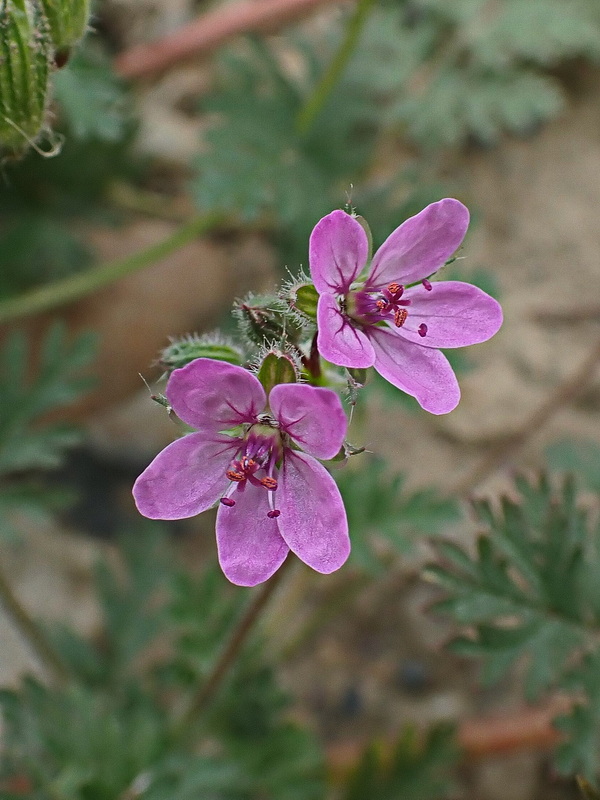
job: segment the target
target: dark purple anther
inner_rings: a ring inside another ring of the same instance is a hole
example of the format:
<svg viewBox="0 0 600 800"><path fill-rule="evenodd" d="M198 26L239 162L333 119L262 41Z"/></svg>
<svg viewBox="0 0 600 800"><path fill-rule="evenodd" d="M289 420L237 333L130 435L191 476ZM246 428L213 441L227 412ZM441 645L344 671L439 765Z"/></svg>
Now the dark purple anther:
<svg viewBox="0 0 600 800"><path fill-rule="evenodd" d="M235 505L235 501L233 499L226 497L224 497L220 499L220 503L227 507L232 507Z"/></svg>
<svg viewBox="0 0 600 800"><path fill-rule="evenodd" d="M417 332L421 337L425 337L427 333L428 329L427 325L425 323L421 323L418 328Z"/></svg>
<svg viewBox="0 0 600 800"><path fill-rule="evenodd" d="M423 279L422 282L422 284L427 291L431 291L432 290L432 286L431 282L427 279Z"/></svg>
<svg viewBox="0 0 600 800"><path fill-rule="evenodd" d="M280 516L281 512L277 509L273 509L275 510L271 510L267 513L267 517L271 519L274 519Z"/></svg>

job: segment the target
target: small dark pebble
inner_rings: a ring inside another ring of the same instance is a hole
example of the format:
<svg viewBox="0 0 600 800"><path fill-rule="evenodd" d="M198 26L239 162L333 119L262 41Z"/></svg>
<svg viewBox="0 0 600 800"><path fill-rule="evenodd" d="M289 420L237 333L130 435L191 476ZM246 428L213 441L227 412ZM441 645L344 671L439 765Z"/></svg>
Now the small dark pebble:
<svg viewBox="0 0 600 800"><path fill-rule="evenodd" d="M363 709L363 700L359 689L355 686L349 686L342 696L339 707L339 711L342 716L351 718L359 715Z"/></svg>
<svg viewBox="0 0 600 800"><path fill-rule="evenodd" d="M414 660L407 660L402 662L399 668L397 678L399 688L408 693L417 694L424 692L430 687L431 681L431 677L427 665L420 661Z"/></svg>

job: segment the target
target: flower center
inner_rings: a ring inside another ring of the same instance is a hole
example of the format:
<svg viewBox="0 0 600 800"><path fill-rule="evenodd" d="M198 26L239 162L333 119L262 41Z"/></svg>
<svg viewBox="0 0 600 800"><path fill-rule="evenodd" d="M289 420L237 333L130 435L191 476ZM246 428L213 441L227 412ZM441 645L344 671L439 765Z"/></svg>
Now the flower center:
<svg viewBox="0 0 600 800"><path fill-rule="evenodd" d="M408 312L407 308L411 303L410 299L402 299L405 289L401 284L393 282L381 291L361 291L354 293L354 311L353 315L360 321L372 324L382 320L390 320L397 327L403 327L408 317Z"/></svg>
<svg viewBox="0 0 600 800"><path fill-rule="evenodd" d="M248 482L255 486L266 489L269 493L269 505L270 509L266 516L270 518L277 518L280 514L279 509L275 508L273 497L278 485L276 476L277 463L281 458L283 451L282 437L278 430L276 421L267 414L262 414L257 416L257 423L251 426L245 436L240 442L240 448L226 471L226 476L230 482L229 487L220 501L226 508L235 506L235 501L231 496L236 490L244 491Z"/></svg>
<svg viewBox="0 0 600 800"><path fill-rule="evenodd" d="M403 327L409 316L408 308L411 304L411 300L403 297L406 288L397 282L393 282L383 289L375 291L362 290L350 293L345 301L347 312L351 317L364 324L375 324L383 320L391 322L398 328ZM426 337L428 329L426 323L421 323L416 331L422 337ZM427 291L431 291L431 284L424 279L423 286Z"/></svg>

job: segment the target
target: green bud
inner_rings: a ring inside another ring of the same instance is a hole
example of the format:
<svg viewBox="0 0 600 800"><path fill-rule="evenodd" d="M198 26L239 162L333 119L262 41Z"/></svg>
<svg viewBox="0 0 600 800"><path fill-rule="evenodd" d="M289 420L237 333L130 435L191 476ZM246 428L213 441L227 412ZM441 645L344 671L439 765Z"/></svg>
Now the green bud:
<svg viewBox="0 0 600 800"><path fill-rule="evenodd" d="M233 313L244 336L252 343L260 346L268 342L281 342L288 341L294 343L298 341L302 331L302 326L296 315L292 314L286 304L280 299L274 296L258 296L250 295L242 300L238 300L234 305Z"/></svg>
<svg viewBox="0 0 600 800"><path fill-rule="evenodd" d="M30 145L34 145L44 129L48 97L50 62L53 55L52 42L47 18L38 3L31 0L0 0L0 156L16 157L23 155Z"/></svg>
<svg viewBox="0 0 600 800"><path fill-rule="evenodd" d="M243 364L244 356L241 350L233 344L211 334L202 336L189 335L181 339L172 341L170 345L162 351L159 360L160 365L170 374L173 370L182 367L198 358L209 358L227 362L239 366Z"/></svg>
<svg viewBox="0 0 600 800"><path fill-rule="evenodd" d="M62 67L68 60L71 48L83 37L87 29L90 12L90 5L89 0L39 0L47 17L54 46L56 52L55 63L57 67Z"/></svg>
<svg viewBox="0 0 600 800"><path fill-rule="evenodd" d="M313 284L309 282L303 282L286 286L285 295L285 299L293 309L299 311L311 320L316 322L317 312L317 307L319 296Z"/></svg>
<svg viewBox="0 0 600 800"><path fill-rule="evenodd" d="M292 357L288 354L278 351L270 350L262 359L257 375L267 394L274 386L284 383L296 383L298 375L297 367Z"/></svg>

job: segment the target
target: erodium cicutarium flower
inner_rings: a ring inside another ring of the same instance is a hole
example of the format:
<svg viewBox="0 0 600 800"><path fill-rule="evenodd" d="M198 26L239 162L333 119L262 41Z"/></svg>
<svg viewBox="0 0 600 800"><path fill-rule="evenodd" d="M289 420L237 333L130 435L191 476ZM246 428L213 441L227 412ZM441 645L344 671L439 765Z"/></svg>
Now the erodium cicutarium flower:
<svg viewBox="0 0 600 800"><path fill-rule="evenodd" d="M431 282L427 279L443 265L461 244L469 225L469 211L457 199L447 198L430 205L396 229L374 255L366 279L356 282L368 262L369 247L367 235L357 219L339 209L320 220L311 234L309 251L311 277L320 296L317 309L318 349L324 358L336 365L354 368L373 367L390 383L416 398L423 408L434 414L447 413L456 407L460 398L460 389L450 364L439 348L456 348L485 341L497 332L502 322L502 312L498 302L474 285L456 281Z"/></svg>
<svg viewBox="0 0 600 800"><path fill-rule="evenodd" d="M230 582L249 587L267 580L284 561L290 549L314 570L327 574L339 568L347 559L350 548L345 510L336 483L317 459L331 459L340 451L348 424L338 396L332 390L301 384L276 384L267 397L259 380L244 368L202 357L171 373L165 395L177 416L197 431L178 439L164 449L138 478L132 491L139 511L151 519L179 519L195 516L220 501L216 525L219 563Z"/></svg>

